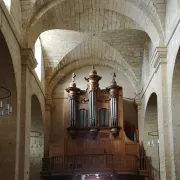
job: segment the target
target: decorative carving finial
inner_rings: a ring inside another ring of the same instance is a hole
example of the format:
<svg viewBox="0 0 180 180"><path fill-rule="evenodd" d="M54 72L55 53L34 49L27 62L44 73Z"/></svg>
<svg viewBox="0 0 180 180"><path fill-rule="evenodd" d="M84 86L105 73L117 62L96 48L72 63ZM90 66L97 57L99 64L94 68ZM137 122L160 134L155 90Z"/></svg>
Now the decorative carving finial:
<svg viewBox="0 0 180 180"><path fill-rule="evenodd" d="M75 81L76 74L74 72L72 75L72 82L76 82Z"/></svg>
<svg viewBox="0 0 180 180"><path fill-rule="evenodd" d="M115 72L114 72L112 76L113 76L113 80L115 80L116 75Z"/></svg>
<svg viewBox="0 0 180 180"><path fill-rule="evenodd" d="M111 86L112 85L117 85L115 78L116 78L116 73L115 72L111 74L112 76Z"/></svg>
<svg viewBox="0 0 180 180"><path fill-rule="evenodd" d="M95 68L93 64L92 68L94 71Z"/></svg>

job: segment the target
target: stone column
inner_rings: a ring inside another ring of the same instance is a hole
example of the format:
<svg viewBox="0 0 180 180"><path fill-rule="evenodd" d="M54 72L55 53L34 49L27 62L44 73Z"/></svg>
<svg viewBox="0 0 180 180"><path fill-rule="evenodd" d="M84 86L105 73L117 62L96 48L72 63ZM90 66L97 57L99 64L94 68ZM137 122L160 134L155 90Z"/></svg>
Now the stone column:
<svg viewBox="0 0 180 180"><path fill-rule="evenodd" d="M156 74L157 80L156 84L157 88L157 93L158 113L158 121L159 141L160 171L160 179L163 180L170 180L174 179L174 174L172 170L172 156L173 156L171 148L172 144L172 140L171 133L172 125L173 124L169 123L168 104L167 83L167 69L166 58L167 52L166 48L162 47L158 47L155 51L151 64L156 70Z"/></svg>
<svg viewBox="0 0 180 180"><path fill-rule="evenodd" d="M18 180L29 180L30 157L30 138L31 118L31 100L30 83L31 85L30 78L33 70L36 67L37 63L34 57L34 55L31 49L22 49L21 55L22 55L22 61L21 87L18 88L21 88L21 108L20 113L21 115L19 125L20 129L17 130L17 134L19 141L17 149L17 155L19 160L19 164L17 165L19 170L18 173Z"/></svg>
<svg viewBox="0 0 180 180"><path fill-rule="evenodd" d="M49 157L49 144L50 140L51 126L51 115L52 109L54 106L52 99L46 99L46 110L45 115L44 130L44 157Z"/></svg>

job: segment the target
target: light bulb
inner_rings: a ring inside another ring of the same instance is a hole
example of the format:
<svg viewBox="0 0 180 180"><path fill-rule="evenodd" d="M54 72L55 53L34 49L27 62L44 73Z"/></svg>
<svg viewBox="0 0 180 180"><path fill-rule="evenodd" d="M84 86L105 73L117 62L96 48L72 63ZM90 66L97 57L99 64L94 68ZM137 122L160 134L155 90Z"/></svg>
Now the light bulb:
<svg viewBox="0 0 180 180"><path fill-rule="evenodd" d="M1 100L0 102L0 108L4 107L3 106L3 102Z"/></svg>
<svg viewBox="0 0 180 180"><path fill-rule="evenodd" d="M12 113L12 106L10 106L9 113Z"/></svg>
<svg viewBox="0 0 180 180"><path fill-rule="evenodd" d="M153 139L151 143L152 143L152 146L154 146L154 144Z"/></svg>
<svg viewBox="0 0 180 180"><path fill-rule="evenodd" d="M8 103L6 106L6 109L9 109L10 107L10 105Z"/></svg>
<svg viewBox="0 0 180 180"><path fill-rule="evenodd" d="M2 108L0 115L3 116L4 114L4 110Z"/></svg>

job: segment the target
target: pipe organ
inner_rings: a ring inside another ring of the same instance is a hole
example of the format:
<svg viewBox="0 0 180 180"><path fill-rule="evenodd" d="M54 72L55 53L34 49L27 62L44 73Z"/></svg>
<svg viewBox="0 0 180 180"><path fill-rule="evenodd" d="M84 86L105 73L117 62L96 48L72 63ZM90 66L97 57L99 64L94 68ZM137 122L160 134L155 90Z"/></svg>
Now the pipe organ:
<svg viewBox="0 0 180 180"><path fill-rule="evenodd" d="M70 126L68 127L70 136L75 137L77 134L77 130L82 128L87 129L89 128L89 134L94 140L98 135L99 130L105 128L111 128L111 133L113 137L116 137L119 133L120 128L122 128L123 122L123 117L122 110L123 106L122 101L122 87L118 86L115 80L116 75L114 72L111 84L105 89L101 90L99 86L99 82L102 78L97 73L93 66L91 71L88 77L85 77L85 79L88 83L88 87L85 92L76 87L75 80L75 75L73 72L72 81L69 86L66 90L69 95L69 112Z"/></svg>
<svg viewBox="0 0 180 180"><path fill-rule="evenodd" d="M69 87L65 89L68 95L68 99L64 100L63 108L64 112L60 115L62 123L61 132L61 136L57 137L56 143L49 143L50 150L49 153L49 157L43 159L43 164L42 179L47 180L55 178L59 178L71 180L72 178L72 173L74 175L73 179L81 179L81 175L94 174L104 175L111 178L113 173L117 175L115 179L123 179L116 174L121 175L121 173L126 175L131 174L131 175L147 177L147 159L140 156L139 144L138 141L133 141L128 138L124 130L129 127L123 117L123 91L122 87L117 85L115 78L116 78L116 74L112 74L112 80L104 90L99 87L99 82L102 78L97 73L97 72L93 66L88 76L84 78L88 85L86 90L83 90L77 87L75 80L76 75L72 73L72 80L69 85Z"/></svg>

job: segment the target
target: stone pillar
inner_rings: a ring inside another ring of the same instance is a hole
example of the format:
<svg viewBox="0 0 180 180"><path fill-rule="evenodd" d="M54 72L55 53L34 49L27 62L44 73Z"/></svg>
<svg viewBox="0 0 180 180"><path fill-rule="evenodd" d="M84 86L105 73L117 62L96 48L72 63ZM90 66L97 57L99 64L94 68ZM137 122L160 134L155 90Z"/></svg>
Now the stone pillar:
<svg viewBox="0 0 180 180"><path fill-rule="evenodd" d="M172 157L173 155L171 149L172 142L172 138L170 133L170 129L172 129L171 125L173 124L169 123L168 104L167 83L167 69L166 58L167 52L166 48L162 47L158 47L155 51L151 64L156 70L156 74L157 80L156 84L157 88L157 93L158 113L158 122L159 140L159 144L160 172L160 179L163 180L170 180L175 179L172 177L174 177L172 169Z"/></svg>
<svg viewBox="0 0 180 180"><path fill-rule="evenodd" d="M21 110L20 114L21 114L20 118L20 122L17 136L18 136L19 141L19 145L17 154L19 158L19 165L18 163L19 169L18 176L18 180L29 180L30 157L30 138L31 118L31 102L30 81L30 77L34 68L36 67L37 63L34 57L34 55L31 49L22 49L21 56L22 54L22 61L21 87L18 88L21 88Z"/></svg>
<svg viewBox="0 0 180 180"><path fill-rule="evenodd" d="M49 157L49 144L50 140L51 126L51 115L52 109L54 105L52 99L46 99L46 110L45 115L44 130L44 157Z"/></svg>

